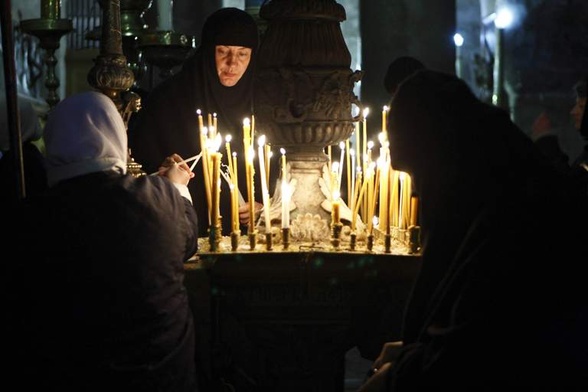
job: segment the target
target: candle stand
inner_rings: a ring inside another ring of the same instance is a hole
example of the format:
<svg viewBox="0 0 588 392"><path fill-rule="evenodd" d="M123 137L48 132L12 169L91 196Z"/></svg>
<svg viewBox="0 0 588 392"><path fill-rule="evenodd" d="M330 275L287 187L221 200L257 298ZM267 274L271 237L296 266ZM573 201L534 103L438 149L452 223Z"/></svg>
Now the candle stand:
<svg viewBox="0 0 588 392"><path fill-rule="evenodd" d="M192 50L196 47L195 37L189 36L171 31L154 31L143 34L140 38L138 47L146 62L160 69L160 78L165 79L173 74L173 68L183 63Z"/></svg>
<svg viewBox="0 0 588 392"><path fill-rule="evenodd" d="M73 30L72 19L59 19L41 18L39 19L31 19L21 21L20 25L23 32L33 35L40 40L40 47L45 50L45 56L44 60L47 67L45 81L45 86L48 90L46 101L52 109L60 100L57 90L60 86L60 82L56 75L55 70L57 62L55 55L56 50L60 47L60 41L63 36Z"/></svg>

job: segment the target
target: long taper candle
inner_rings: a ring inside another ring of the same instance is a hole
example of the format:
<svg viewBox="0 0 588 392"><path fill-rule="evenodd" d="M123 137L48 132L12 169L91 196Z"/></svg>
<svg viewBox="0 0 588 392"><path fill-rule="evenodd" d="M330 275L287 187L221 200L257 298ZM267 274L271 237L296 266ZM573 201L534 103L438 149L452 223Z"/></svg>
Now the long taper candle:
<svg viewBox="0 0 588 392"><path fill-rule="evenodd" d="M266 229L266 233L270 233L271 226L270 215L270 209L269 194L267 182L265 163L265 135L261 135L258 139L258 161L260 168L260 172L262 192L262 196L264 217Z"/></svg>
<svg viewBox="0 0 588 392"><path fill-rule="evenodd" d="M290 214L290 208L291 190L289 184L286 179L282 179L282 185L281 189L282 199L282 229L289 228Z"/></svg>

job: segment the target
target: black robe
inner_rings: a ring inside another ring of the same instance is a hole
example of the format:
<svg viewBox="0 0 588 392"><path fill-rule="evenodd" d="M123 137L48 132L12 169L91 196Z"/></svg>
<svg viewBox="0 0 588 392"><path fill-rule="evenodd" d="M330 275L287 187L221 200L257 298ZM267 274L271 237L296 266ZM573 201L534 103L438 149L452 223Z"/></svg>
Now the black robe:
<svg viewBox="0 0 588 392"><path fill-rule="evenodd" d="M4 266L9 273L12 290L9 316L11 331L11 365L20 388L30 390L48 389L64 391L96 391L115 390L192 392L196 390L195 341L193 319L184 282L184 262L196 252L197 218L188 200L183 198L166 177L138 177L103 172L85 175L62 181L42 195L28 199L15 229L15 249L19 249L19 262Z"/></svg>
<svg viewBox="0 0 588 392"><path fill-rule="evenodd" d="M154 88L143 101L142 108L131 119L129 127L129 145L133 157L147 173L155 172L166 157L176 152L184 158L189 158L201 152L197 110L201 111L206 127L208 114L217 114L218 132L225 136L230 134L232 138L231 147L232 151L237 152L239 183L243 197L247 200L243 138L243 119L253 116L253 86L258 34L254 20L244 11L233 8L225 8L214 13L207 19L202 32L202 43L191 57L187 59L180 71ZM224 87L218 79L214 57L215 44L247 46L253 49L250 63L245 73L236 85L231 87ZM206 237L209 226L207 205L201 160L194 170L196 177L190 181L189 187L200 222L200 234ZM228 235L231 230L230 191L226 182L222 180L221 195L221 210L223 234ZM256 199L261 200L259 174L254 181ZM223 164L228 165L224 139L221 151ZM260 171L255 164L256 172Z"/></svg>
<svg viewBox="0 0 588 392"><path fill-rule="evenodd" d="M586 196L576 190L568 177L561 175L533 145L532 141L510 120L508 113L479 101L464 82L454 76L432 71L419 71L401 84L392 102L389 120L392 166L410 173L421 200L421 222L423 229L422 267L405 313L404 347L387 380L389 391L417 390L426 386L483 388L504 388L508 386L588 386L588 339L584 331L588 326L588 292L581 273L587 237L586 231L573 229L588 219Z"/></svg>

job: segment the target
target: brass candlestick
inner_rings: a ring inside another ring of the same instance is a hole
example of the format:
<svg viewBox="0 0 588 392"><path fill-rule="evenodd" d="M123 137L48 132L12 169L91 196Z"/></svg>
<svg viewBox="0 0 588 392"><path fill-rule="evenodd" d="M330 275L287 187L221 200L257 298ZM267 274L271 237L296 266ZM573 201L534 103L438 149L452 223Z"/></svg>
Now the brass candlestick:
<svg viewBox="0 0 588 392"><path fill-rule="evenodd" d="M273 242L271 230L270 231L265 233L266 243L266 250L272 250L273 244Z"/></svg>
<svg viewBox="0 0 588 392"><path fill-rule="evenodd" d="M374 236L373 234L369 234L367 237L367 249L368 251L372 251L373 250L374 240Z"/></svg>
<svg viewBox="0 0 588 392"><path fill-rule="evenodd" d="M385 239L384 237L385 245L385 253L391 253L391 234L385 234Z"/></svg>
<svg viewBox="0 0 588 392"><path fill-rule="evenodd" d="M219 246L221 237L221 227L220 220L219 219L215 224L211 225L209 229L209 239L210 249L213 253L219 250Z"/></svg>
<svg viewBox="0 0 588 392"><path fill-rule="evenodd" d="M57 90L60 86L60 82L56 75L55 70L57 62L55 55L56 50L60 47L60 41L63 36L73 30L72 19L43 18L20 21L20 25L23 32L33 35L40 40L40 47L45 50L45 56L44 60L47 67L47 71L45 79L45 86L48 91L46 101L52 109L60 100ZM48 12L48 16L58 16Z"/></svg>
<svg viewBox="0 0 588 392"><path fill-rule="evenodd" d="M357 239L357 234L354 230L350 235L350 250L354 250L356 249Z"/></svg>
<svg viewBox="0 0 588 392"><path fill-rule="evenodd" d="M290 228L282 228L282 241L283 249L286 250L288 249L290 242Z"/></svg>
<svg viewBox="0 0 588 392"><path fill-rule="evenodd" d="M256 248L257 240L257 231L253 231L249 233L248 232L248 237L250 246L250 250L254 250Z"/></svg>
<svg viewBox="0 0 588 392"><path fill-rule="evenodd" d="M231 232L231 247L232 251L236 251L238 248L240 235L240 231L238 230Z"/></svg>
<svg viewBox="0 0 588 392"><path fill-rule="evenodd" d="M338 249L340 245L341 239L340 239L343 226L344 225L340 222L336 222L338 223L332 223L331 226L331 233L332 231L331 242L333 248Z"/></svg>

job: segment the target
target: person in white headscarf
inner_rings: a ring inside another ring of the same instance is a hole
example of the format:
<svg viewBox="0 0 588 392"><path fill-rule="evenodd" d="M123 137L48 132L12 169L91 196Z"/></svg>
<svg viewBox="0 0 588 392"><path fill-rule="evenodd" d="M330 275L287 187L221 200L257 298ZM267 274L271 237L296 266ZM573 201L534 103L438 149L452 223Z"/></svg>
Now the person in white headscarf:
<svg viewBox="0 0 588 392"><path fill-rule="evenodd" d="M22 303L12 315L15 321L13 335L20 336L15 352L15 374L22 388L34 390L47 389L66 391L99 391L116 390L139 391L193 392L198 390L195 366L195 331L184 280L184 262L197 252L198 226L187 185L193 175L177 153L169 156L159 168L159 175L135 177L127 172L127 141L125 125L112 100L102 93L92 91L73 95L63 100L50 112L44 132L49 190L25 202L19 223L27 228L16 227L16 233L25 233L15 244L22 252L19 256L24 262L12 272ZM36 246L27 246L31 238L36 238Z"/></svg>

